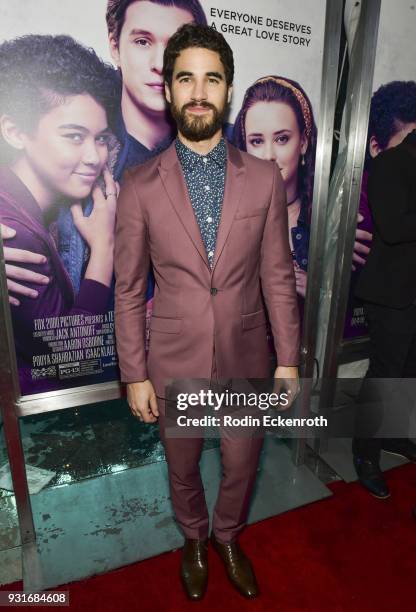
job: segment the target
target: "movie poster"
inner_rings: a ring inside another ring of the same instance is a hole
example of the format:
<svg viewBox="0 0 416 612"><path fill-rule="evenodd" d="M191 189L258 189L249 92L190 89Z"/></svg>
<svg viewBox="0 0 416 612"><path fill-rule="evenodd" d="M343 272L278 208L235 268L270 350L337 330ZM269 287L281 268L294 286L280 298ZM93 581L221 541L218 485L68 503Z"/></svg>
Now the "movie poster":
<svg viewBox="0 0 416 612"><path fill-rule="evenodd" d="M232 101L225 136L238 147L254 155L277 162L284 178L288 205L289 231L300 306L306 293L309 239L324 37L326 0L315 0L312 6L300 0L259 0L255 5L247 0L229 0L225 3L200 0L136 0L130 3L121 20L119 0L72 0L69 4L49 0L0 0L0 128L0 217L9 294L3 297L10 303L22 395L119 380L114 334L114 288L112 248L118 187L125 169L144 162L168 146L176 136L164 102L162 67L164 49L169 37L185 22L207 23L224 34L234 51L236 71ZM148 315L150 319L154 281L150 272L147 293Z"/></svg>
<svg viewBox="0 0 416 612"><path fill-rule="evenodd" d="M357 228L357 236L364 248L357 247L357 237L353 263L354 269L351 275L350 296L344 331L344 338L351 338L367 334L363 307L359 300L354 297L355 286L371 246L373 226L367 195L367 183L372 159L384 150L399 145L407 134L416 128L416 69L414 61L416 50L416 43L413 33L416 27L416 11L414 5L407 0L400 0L394 3L382 0L381 7L373 83L373 93L371 101L364 168L362 181ZM392 31L398 35L392 37Z"/></svg>

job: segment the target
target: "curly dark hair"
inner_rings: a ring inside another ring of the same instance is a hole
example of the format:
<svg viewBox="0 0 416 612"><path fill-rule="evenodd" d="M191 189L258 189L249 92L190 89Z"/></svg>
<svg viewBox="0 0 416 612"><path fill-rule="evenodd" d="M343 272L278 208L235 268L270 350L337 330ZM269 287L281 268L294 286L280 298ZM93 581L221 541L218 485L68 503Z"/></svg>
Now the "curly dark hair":
<svg viewBox="0 0 416 612"><path fill-rule="evenodd" d="M0 44L0 115L11 114L22 128L29 132L33 131L42 115L64 102L66 97L82 94L88 94L101 106L105 109L110 128L114 127L120 103L120 88L115 69L109 64L105 64L92 49L83 46L67 35L26 35Z"/></svg>
<svg viewBox="0 0 416 612"><path fill-rule="evenodd" d="M232 84L234 75L234 67L233 52L222 34L207 25L191 24L184 24L169 40L167 46L164 52L163 69L164 78L170 87L172 82L172 78L175 62L181 51L193 47L208 49L217 52L219 55L225 71L226 82L228 86Z"/></svg>
<svg viewBox="0 0 416 612"><path fill-rule="evenodd" d="M106 18L108 33L112 35L118 41L124 24L126 9L132 4L139 0L107 0ZM198 0L146 0L152 3L168 7L174 7L188 11L193 17L195 23L203 25L207 25L207 20L203 8Z"/></svg>
<svg viewBox="0 0 416 612"><path fill-rule="evenodd" d="M416 122L416 81L393 81L379 87L372 97L370 109L366 160L368 162L370 158L369 149L368 145L371 137L375 137L378 144L381 149L385 149L390 139L402 128L403 124Z"/></svg>
<svg viewBox="0 0 416 612"><path fill-rule="evenodd" d="M315 124L311 102L302 87L296 81L280 76L271 75L259 79L252 85L246 91L241 108L234 124L233 137L234 144L243 151L247 151L246 142L245 123L248 109L258 102L282 102L290 106L295 114L300 133L305 133L309 145L304 156L303 165L299 159L298 172L298 187L301 206L305 208L310 216L312 202L317 136L317 129Z"/></svg>

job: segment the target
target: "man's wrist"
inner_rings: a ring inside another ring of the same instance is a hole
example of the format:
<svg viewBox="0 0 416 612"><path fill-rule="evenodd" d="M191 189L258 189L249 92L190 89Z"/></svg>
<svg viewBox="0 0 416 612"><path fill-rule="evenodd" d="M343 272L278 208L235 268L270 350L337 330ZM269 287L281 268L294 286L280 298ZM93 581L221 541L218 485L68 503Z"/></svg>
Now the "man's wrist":
<svg viewBox="0 0 416 612"><path fill-rule="evenodd" d="M298 371L298 366L286 366L280 365L276 368L274 376L275 378L281 376L288 377L292 377L294 378L299 376Z"/></svg>

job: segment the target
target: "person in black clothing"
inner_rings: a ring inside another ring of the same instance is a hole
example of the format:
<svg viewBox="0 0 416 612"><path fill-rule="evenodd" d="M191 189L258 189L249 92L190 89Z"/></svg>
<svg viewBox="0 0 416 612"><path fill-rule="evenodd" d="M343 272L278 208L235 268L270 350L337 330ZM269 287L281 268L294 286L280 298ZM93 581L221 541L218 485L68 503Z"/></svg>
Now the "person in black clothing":
<svg viewBox="0 0 416 612"><path fill-rule="evenodd" d="M381 449L416 461L416 445L406 438L411 397L408 392L409 382L390 379L416 378L416 136L415 129L399 145L380 153L371 163L368 185L369 202L374 226L374 236L371 250L356 287L356 296L363 300L369 328L370 342L370 358L369 367L360 392L355 434L353 441L354 464L360 481L375 497L384 498L390 494L379 465ZM399 437L386 437L394 430Z"/></svg>

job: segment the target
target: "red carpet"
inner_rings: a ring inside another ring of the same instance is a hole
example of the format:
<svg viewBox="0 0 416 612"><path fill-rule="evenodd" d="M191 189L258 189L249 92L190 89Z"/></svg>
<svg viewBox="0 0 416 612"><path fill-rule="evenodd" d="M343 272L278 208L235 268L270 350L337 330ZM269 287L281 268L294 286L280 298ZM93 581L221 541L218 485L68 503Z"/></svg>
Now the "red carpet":
<svg viewBox="0 0 416 612"><path fill-rule="evenodd" d="M293 612L297 611L320 612L373 612L416 610L416 521L412 518L411 509L416 503L416 465L406 465L388 472L387 478L393 496L387 500L377 500L368 495L357 483L349 484L338 482L331 485L334 496L248 527L241 537L241 544L253 560L262 594L256 601L246 601L233 590L215 553L210 549L210 578L207 595L202 602L187 602L178 579L180 551L169 553L61 588L70 591L70 610L99 611L181 612L191 610L204 612L219 608L227 612L242 611ZM5 590L21 589L21 582L1 588Z"/></svg>

